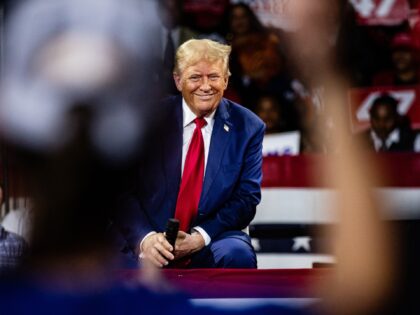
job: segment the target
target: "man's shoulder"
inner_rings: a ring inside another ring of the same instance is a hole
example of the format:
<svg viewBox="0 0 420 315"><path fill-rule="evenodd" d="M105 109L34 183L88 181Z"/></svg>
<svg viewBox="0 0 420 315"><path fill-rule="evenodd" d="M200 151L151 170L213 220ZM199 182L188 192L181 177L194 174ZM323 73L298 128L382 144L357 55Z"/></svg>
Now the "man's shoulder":
<svg viewBox="0 0 420 315"><path fill-rule="evenodd" d="M223 106L228 113L230 120L237 130L245 130L247 133L252 134L260 132L264 132L265 128L265 124L257 115L247 108L239 104L225 98L223 98L221 106Z"/></svg>
<svg viewBox="0 0 420 315"><path fill-rule="evenodd" d="M234 123L244 124L245 127L252 128L258 128L256 129L262 128L265 126L262 120L253 112L247 108L239 104L225 98L223 98L222 103L226 108L226 109Z"/></svg>

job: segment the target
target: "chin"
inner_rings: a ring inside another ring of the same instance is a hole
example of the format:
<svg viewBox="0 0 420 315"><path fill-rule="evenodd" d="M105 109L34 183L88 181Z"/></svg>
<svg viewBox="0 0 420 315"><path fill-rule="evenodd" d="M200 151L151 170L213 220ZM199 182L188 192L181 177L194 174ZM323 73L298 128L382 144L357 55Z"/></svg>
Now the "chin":
<svg viewBox="0 0 420 315"><path fill-rule="evenodd" d="M214 106L214 101L202 101L198 103L198 108L201 110L209 110L213 108Z"/></svg>
<svg viewBox="0 0 420 315"><path fill-rule="evenodd" d="M205 107L201 107L199 108L200 112L208 114L206 113L208 113L212 111L213 109L213 107L207 106Z"/></svg>

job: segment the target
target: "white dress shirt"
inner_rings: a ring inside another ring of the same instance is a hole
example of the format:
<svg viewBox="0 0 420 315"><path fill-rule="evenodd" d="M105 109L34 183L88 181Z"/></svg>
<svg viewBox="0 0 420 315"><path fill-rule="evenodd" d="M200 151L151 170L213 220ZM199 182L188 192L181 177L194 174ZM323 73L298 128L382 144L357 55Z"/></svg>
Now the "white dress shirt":
<svg viewBox="0 0 420 315"><path fill-rule="evenodd" d="M384 144L386 149L389 149L393 143L398 143L400 140L400 130L398 129L394 129L388 136L384 143L381 138L378 137L376 133L372 130L371 130L370 134L374 145L375 151L379 152Z"/></svg>
<svg viewBox="0 0 420 315"><path fill-rule="evenodd" d="M183 118L183 139L182 158L181 177L183 172L185 163L186 156L189 148L196 125L195 126L194 120L198 117L191 111L184 98L182 102ZM212 132L214 124L214 120L215 110L211 114L204 118L207 124L201 129L202 134L204 142L205 160L204 172L205 172L207 163L211 139ZM199 226L197 226L192 229L201 234L204 240L206 246L211 242L211 238L205 230ZM145 236L142 240L140 244L140 250L142 247L143 241L150 235L157 233L153 231Z"/></svg>

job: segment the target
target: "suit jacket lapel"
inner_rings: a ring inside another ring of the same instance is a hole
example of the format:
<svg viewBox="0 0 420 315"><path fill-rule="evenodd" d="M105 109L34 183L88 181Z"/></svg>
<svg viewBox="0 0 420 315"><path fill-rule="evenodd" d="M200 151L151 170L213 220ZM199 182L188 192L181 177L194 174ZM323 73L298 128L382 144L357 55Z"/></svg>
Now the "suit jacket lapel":
<svg viewBox="0 0 420 315"><path fill-rule="evenodd" d="M211 186L217 174L220 167L221 167L223 154L231 136L232 132L230 132L233 126L229 119L228 104L226 100L223 98L220 104L215 115L215 120L211 140L208 157L203 186L202 192L200 200L200 207L203 205L209 192Z"/></svg>

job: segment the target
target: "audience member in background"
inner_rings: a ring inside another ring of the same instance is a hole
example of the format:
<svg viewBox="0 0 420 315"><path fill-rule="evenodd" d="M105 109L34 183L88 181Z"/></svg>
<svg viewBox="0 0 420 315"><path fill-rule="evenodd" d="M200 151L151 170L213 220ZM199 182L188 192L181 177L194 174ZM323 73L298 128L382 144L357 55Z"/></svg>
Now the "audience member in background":
<svg viewBox="0 0 420 315"><path fill-rule="evenodd" d="M286 131L290 131L290 128L288 128L287 121L284 116L283 110L275 97L269 95L265 95L260 98L259 99L256 106L255 112L262 120L266 126L266 134L283 132Z"/></svg>
<svg viewBox="0 0 420 315"><path fill-rule="evenodd" d="M30 242L30 231L31 227L32 213L30 209L26 207L22 207L24 208L13 209L8 212L3 219L2 224L5 229L21 236L28 242Z"/></svg>
<svg viewBox="0 0 420 315"><path fill-rule="evenodd" d="M374 76L373 80L373 84L377 86L398 86L415 85L419 83L419 48L419 40L409 33L400 33L395 35L391 43L391 57L392 69L387 71L381 72Z"/></svg>
<svg viewBox="0 0 420 315"><path fill-rule="evenodd" d="M26 202L25 207L18 207L20 208L10 210L4 217L2 223L3 227L8 231L17 234L22 237L29 243L30 232L31 226L31 212L27 206L30 202ZM0 208L3 204L3 191L0 185Z"/></svg>
<svg viewBox="0 0 420 315"><path fill-rule="evenodd" d="M183 15L182 0L159 0L158 3L159 15L161 28L160 33L160 41L157 42L160 46L162 64L163 68L161 73L163 82L169 94L178 94L178 90L177 90L173 80L173 76L175 53L178 47L187 40L197 37L197 34L189 28L182 25Z"/></svg>
<svg viewBox="0 0 420 315"><path fill-rule="evenodd" d="M281 43L279 35L275 30L264 27L248 5L242 3L231 5L227 14L227 21L228 28L226 37L232 46L232 76L230 80L230 88L236 92L242 105L254 111L258 98L265 94L270 94L276 97L278 102L282 104L292 103L294 99L294 94L290 86L290 81L287 75L285 59L280 49ZM291 116L288 121L292 121Z"/></svg>
<svg viewBox="0 0 420 315"><path fill-rule="evenodd" d="M254 12L247 4L243 3L239 3L230 5L227 11L227 21L226 23L228 28L227 30L226 39L228 43L234 45L238 41L251 35L259 34L263 33L265 29Z"/></svg>
<svg viewBox="0 0 420 315"><path fill-rule="evenodd" d="M237 102L243 104L241 96L242 93L241 88L241 69L236 57L236 53L235 42L241 41L241 38L246 38L253 34L261 34L265 29L255 14L249 6L243 3L238 4L231 4L228 8L225 14L225 20L224 22L226 35L225 36L227 43L233 46L231 65L234 73L232 74L228 88L226 91L227 98Z"/></svg>
<svg viewBox="0 0 420 315"><path fill-rule="evenodd" d="M416 134L410 127L409 121L398 113L398 101L390 95L384 94L375 99L370 109L370 124L371 126L369 130L360 135L368 146L371 149L377 152L411 152L415 151Z"/></svg>
<svg viewBox="0 0 420 315"><path fill-rule="evenodd" d="M264 95L258 99L255 112L263 121L265 123L266 127L263 143L263 156L295 155L300 154L301 139L301 135L300 131L293 128L289 125L289 121L286 114L287 112L287 108L278 102L276 97L269 95Z"/></svg>
<svg viewBox="0 0 420 315"><path fill-rule="evenodd" d="M10 273L18 268L21 264L24 258L27 253L28 249L26 241L20 236L14 233L6 231L0 223L0 276Z"/></svg>
<svg viewBox="0 0 420 315"><path fill-rule="evenodd" d="M183 0L184 4L185 20L187 25L199 33L199 38L205 39L204 38L213 40L221 43L225 42L223 35L224 31L223 19L226 10L229 4L229 0Z"/></svg>

